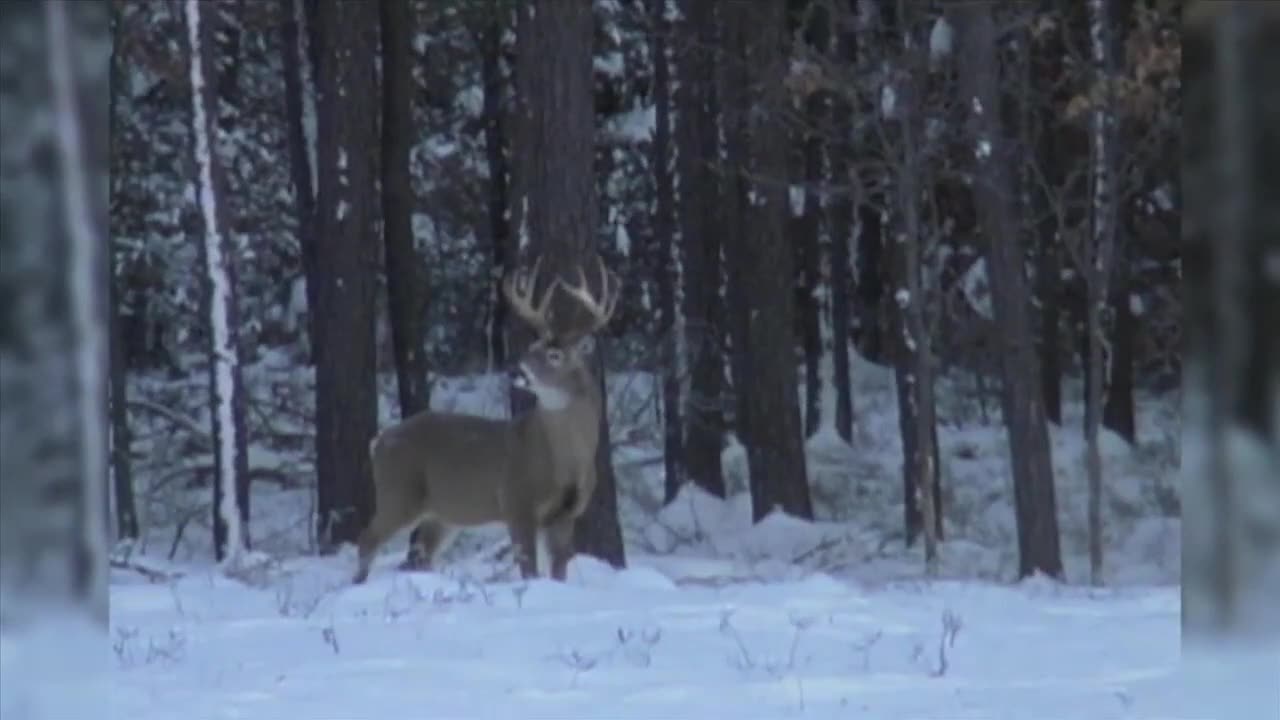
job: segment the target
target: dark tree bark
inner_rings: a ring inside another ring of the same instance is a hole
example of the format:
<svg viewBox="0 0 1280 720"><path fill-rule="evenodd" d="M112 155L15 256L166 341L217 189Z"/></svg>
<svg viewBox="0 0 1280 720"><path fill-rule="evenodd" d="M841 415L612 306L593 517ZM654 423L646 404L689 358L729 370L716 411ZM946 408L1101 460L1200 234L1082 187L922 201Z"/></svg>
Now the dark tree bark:
<svg viewBox="0 0 1280 720"><path fill-rule="evenodd" d="M725 337L733 398L733 426L738 442L747 447L752 446L749 392L752 381L749 350L751 343L750 311L747 304L746 289L749 284L750 259L745 235L748 231L748 182L743 170L747 168L751 157L748 141L748 119L751 109L751 76L746 62L743 22L732 18L735 12L741 14L742 7L721 2L719 20L722 26L724 54L717 70L718 98L721 102L723 133L723 151L715 157L723 165L720 219L724 241L722 247L726 279L724 295L725 305Z"/></svg>
<svg viewBox="0 0 1280 720"><path fill-rule="evenodd" d="M1040 373L1047 419L1059 425L1062 421L1061 302L1061 223L1052 194L1067 192L1064 169L1058 142L1060 118L1056 110L1060 97L1040 97L1039 108L1028 112L1028 145L1034 149L1033 168L1029 175L1030 205L1036 238L1036 292L1040 305ZM1064 51L1055 33L1045 40L1035 44L1029 37L1024 40L1029 45L1025 91L1032 98L1035 87L1058 82L1062 75L1061 63Z"/></svg>
<svg viewBox="0 0 1280 720"><path fill-rule="evenodd" d="M132 432L128 419L128 355L124 341L125 301L126 291L122 269L123 265L117 257L117 232L109 232L107 257L109 318L108 334L110 425L110 458L115 506L116 540L139 539L140 533L134 490L131 450L132 446ZM125 65L120 46L120 3L113 3L110 8L111 30L113 41L109 81L118 88L125 78ZM109 123L112 130L117 127L116 102L119 92L111 92L109 103Z"/></svg>
<svg viewBox="0 0 1280 720"><path fill-rule="evenodd" d="M885 207L886 202L881 189L872 190L858 205L857 262L858 267L855 294L857 308L855 313L861 352L871 362L884 364L892 361L885 348L885 337L883 300L885 296L885 279L887 262L883 259L885 242L881 208Z"/></svg>
<svg viewBox="0 0 1280 720"><path fill-rule="evenodd" d="M372 514L373 499L368 446L377 429L377 399L375 373L375 273L379 259L379 244L373 221L375 210L373 154L377 146L374 123L374 58L378 7L373 3L324 3L320 3L316 19L320 47L317 80L319 92L318 122L319 180L316 268L320 350L316 374L317 537L322 551L333 552L342 542L354 542Z"/></svg>
<svg viewBox="0 0 1280 720"><path fill-rule="evenodd" d="M594 173L593 24L591 4L553 0L534 0L518 5L517 30L517 79L520 134L516 200L522 229L527 231L530 251L545 258L543 268L574 282L574 270L597 252L597 198ZM575 530L575 549L621 568L626 563L617 510L616 480L613 472L607 410L602 414L597 459L598 484L583 515L578 518ZM553 318L572 318L574 305L562 292L555 297L566 304L551 306ZM598 364L603 393L605 344L597 342ZM523 348L528 339L525 328L514 329L513 335L527 340L509 345L510 349ZM593 282L590 289L597 293L601 289Z"/></svg>
<svg viewBox="0 0 1280 720"><path fill-rule="evenodd" d="M676 315L675 281L677 276L674 252L674 194L671 155L671 89L669 63L667 55L669 26L665 18L666 0L647 0L651 25L650 48L654 71L653 98L655 106L655 125L651 157L655 186L654 241L652 245L656 275L660 321L657 326L662 334L662 402L664 462L664 503L672 502L685 481L681 400L677 335L680 330Z"/></svg>
<svg viewBox="0 0 1280 720"><path fill-rule="evenodd" d="M119 275L112 271L108 285L110 310L109 329L109 355L110 371L109 386L111 429L110 456L113 481L117 535L116 540L139 538L139 528L134 491L131 453L132 435L127 413L128 393L127 387L128 369L121 332L123 307ZM115 261L112 253L107 256L114 265Z"/></svg>
<svg viewBox="0 0 1280 720"><path fill-rule="evenodd" d="M495 8L487 20L480 37L482 60L483 107L485 152L488 168L488 229L493 268L497 270L492 287L488 344L492 367L503 367L507 361L507 353L505 329L507 309L501 294L501 271L506 267L507 257L514 257L508 219L509 172L508 168L505 96L506 82L502 73L502 37L506 25Z"/></svg>
<svg viewBox="0 0 1280 720"><path fill-rule="evenodd" d="M218 98L214 81L217 53L217 12L201 12L199 6L187 6L187 42L192 68L193 102L194 163L198 171L197 185L203 240L199 243L200 261L203 268L202 303L207 323L211 415L213 419L214 473L212 513L215 559L234 559L248 545L247 532L250 511L245 398L242 378L237 290L236 247L231 238L226 175L218 154L214 150L216 143ZM228 489L234 493L233 512L224 506Z"/></svg>
<svg viewBox="0 0 1280 720"><path fill-rule="evenodd" d="M715 92L715 59L712 49L717 41L715 4L702 0L683 0L680 7L686 24L676 55L679 84L675 94L679 121L676 128L677 168L680 177L679 218L684 282L683 309L686 337L684 366L690 374L685 410L685 471L691 481L714 496L724 497L726 492L721 459L724 441L724 421L722 403L724 364L722 339L724 331L721 286L721 227L717 211L719 203L719 183L715 168L719 160L719 132Z"/></svg>
<svg viewBox="0 0 1280 720"><path fill-rule="evenodd" d="M282 7L282 41L289 154L292 185L295 199L297 230L304 277L307 306L307 327L311 361L317 364L320 345L318 328L318 292L320 281L316 276L317 219L316 214L317 175L316 122L316 44L311 23L313 0L280 0Z"/></svg>
<svg viewBox="0 0 1280 720"><path fill-rule="evenodd" d="M390 2L380 1L382 73L382 134L381 150L383 239L385 250L385 267L391 335L397 378L401 418L406 418L428 407L427 365L424 345L427 290L422 258L416 250L411 223L414 200L409 164L415 133L412 120L412 99L415 88L412 75L413 58L410 43L413 26L411 8L406 2Z"/></svg>
<svg viewBox="0 0 1280 720"><path fill-rule="evenodd" d="M750 165L733 168L740 173L749 173L750 200L745 209L747 231L735 244L741 245L740 300L744 302L748 340L745 349L749 374L747 453L754 521L758 522L777 508L795 517L813 519L795 371L793 268L792 252L783 239L788 206L786 134L779 117L787 102L783 80L787 60L781 51L785 18L782 5L741 4L726 7L727 21L751 77L759 79L751 98L755 105L749 119Z"/></svg>
<svg viewBox="0 0 1280 720"><path fill-rule="evenodd" d="M947 8L959 38L960 105L966 109L973 137L991 151L977 154L977 171L984 181L973 185L975 206L988 243L988 265L1000 346L999 353L1003 371L1002 412L1009 433L1018 531L1020 578L1038 571L1055 578L1063 575L1056 510L1056 501L1048 435L1029 317L1029 292L1013 202L1011 170L1013 160L1000 115L1000 75L992 2L972 2Z"/></svg>
<svg viewBox="0 0 1280 720"><path fill-rule="evenodd" d="M819 298L819 289L823 284L821 273L821 211L819 194L822 177L822 139L817 131L823 120L825 101L818 93L812 93L804 100L803 125L795 132L798 147L804 197L800 215L789 223L798 266L795 298L804 355L805 380L804 395L805 404L804 431L806 437L813 435L821 424L823 381L821 373L823 350L820 315L824 310ZM788 218L792 209L788 198Z"/></svg>
<svg viewBox="0 0 1280 720"><path fill-rule="evenodd" d="M852 133L853 106L842 95L833 98L832 113L827 117L831 140L827 150L830 167L830 184L834 187L828 221L831 250L829 278L833 343L832 347L836 394L835 425L838 434L847 442L852 440L853 407L849 345L849 331L852 321L850 292L852 283L851 248L854 239L854 211L849 158L854 152L848 139ZM837 33L835 43L835 61L851 67L855 61L855 35L851 30L845 29Z"/></svg>
<svg viewBox="0 0 1280 720"><path fill-rule="evenodd" d="M891 149L899 223L890 252L892 259L895 330L893 343L900 424L903 434L904 521L908 546L924 531L926 571L930 576L937 572L937 543L942 534L941 477L937 443L936 410L933 388L935 373L932 345L926 317L929 292L923 281L925 229L920 197L925 165L917 149L923 126L921 79L925 57L908 46L900 58L902 74L897 86L899 127L897 147ZM902 25L911 26L905 15L909 8L900 4Z"/></svg>
<svg viewBox="0 0 1280 720"><path fill-rule="evenodd" d="M1041 337L1040 342L1040 372L1047 420L1059 425L1062 421L1062 396L1061 337L1060 282L1061 262L1059 249L1052 231L1044 228L1046 224L1057 225L1051 220L1047 221L1042 218L1039 222L1036 255L1036 270L1037 294L1040 304Z"/></svg>
<svg viewBox="0 0 1280 720"><path fill-rule="evenodd" d="M1131 274L1129 253L1127 249L1132 241L1131 236L1117 238L1119 245L1112 271L1109 302L1112 321L1110 344L1111 348L1109 373L1101 424L1124 439L1131 445L1136 444L1136 419L1134 389L1135 340L1138 330L1138 324L1130 304L1131 284Z"/></svg>

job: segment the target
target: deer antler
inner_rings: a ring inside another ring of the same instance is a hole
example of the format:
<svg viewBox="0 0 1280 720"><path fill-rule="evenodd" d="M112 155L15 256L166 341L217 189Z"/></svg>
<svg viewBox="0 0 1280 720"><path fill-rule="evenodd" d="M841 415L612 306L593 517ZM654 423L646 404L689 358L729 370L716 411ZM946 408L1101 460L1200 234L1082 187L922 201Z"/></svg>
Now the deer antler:
<svg viewBox="0 0 1280 720"><path fill-rule="evenodd" d="M606 266L602 258L597 253L596 262L600 276L600 289L598 298L590 292L582 265L578 266L578 282L573 285L561 282L561 288L579 303L591 315L591 323L580 332L585 335L596 331L606 325L615 312L620 295L621 279Z"/></svg>
<svg viewBox="0 0 1280 720"><path fill-rule="evenodd" d="M503 280L503 293L514 312L533 328L541 337L546 338L552 334L547 313L556 288L561 282L558 277L548 285L540 299L535 303L533 299L542 257L539 255L531 269L518 269Z"/></svg>

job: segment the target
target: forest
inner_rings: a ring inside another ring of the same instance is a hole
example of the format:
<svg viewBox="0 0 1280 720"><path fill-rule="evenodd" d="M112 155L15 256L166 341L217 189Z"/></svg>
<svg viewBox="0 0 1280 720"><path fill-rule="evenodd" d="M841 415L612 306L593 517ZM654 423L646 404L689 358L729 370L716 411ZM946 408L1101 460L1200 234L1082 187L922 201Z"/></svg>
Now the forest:
<svg viewBox="0 0 1280 720"><path fill-rule="evenodd" d="M958 494L945 428L990 428L1008 445L998 502L1008 503L1018 575L1063 576L1062 491L1085 500L1085 527L1068 527L1068 555L1083 530L1093 580L1100 583L1115 498L1103 460L1108 436L1156 457L1130 512L1178 515L1168 471L1176 465L1176 441L1138 424L1140 404L1165 405L1180 386L1179 38L1167 3L1117 2L1049 10L1022 3L936 10L914 3L573 3L310 3L221 2L202 13L206 28L188 39L180 4L120 3L113 7L111 194L112 477L117 537L167 543L171 557L195 541L219 559L286 533L270 515L283 490L307 490L306 552L329 552L356 538L373 513L367 446L379 428L429 407L447 407L458 384L502 376L522 337L500 294L501 278L544 253L562 277L586 254L599 253L624 287L601 349L610 389L598 493L577 527L578 549L621 567L627 560L618 510L671 504L687 484L720 499L746 489L754 522L776 510L803 520L848 518L855 468L814 467L806 448L830 446L860 459L874 409L858 402L859 373L891 372L900 450L868 510L898 515L897 543L922 545L932 574ZM1085 461L1054 459L1049 427L1085 438ZM642 486L652 463L662 485L650 499ZM212 151L206 168L198 150L204 121ZM505 411L488 385L487 411Z"/></svg>
<svg viewBox="0 0 1280 720"><path fill-rule="evenodd" d="M1280 294L1261 154L1276 140L1248 87L1266 77L1267 62L1245 63L1237 46L1263 48L1276 18L1246 3L1119 0L942 3L895 0L113 0L104 9L22 2L3 12L37 38L0 55L7 126L39 128L48 120L12 97L48 96L66 122L6 144L7 188L51 172L66 198L27 207L6 189L0 318L7 496L70 497L63 520L6 522L5 537L67 547L74 595L111 593L113 651L122 670L183 662L201 652L195 627L162 633L141 588L168 587L184 627L205 607L252 605L208 572L269 598L287 646L318 611L330 614L322 641L339 657L362 622L341 604L363 602L390 622L448 611L484 621L494 606L553 603L532 577L517 520L467 507L414 518L385 485L400 468L384 440L404 438L417 452L404 476L427 477L423 496L445 508L506 457L465 433L536 430L559 402L589 412L512 455L522 486L573 476L558 535L546 524L552 575L574 587L721 594L745 587L824 598L812 577L883 594L857 652L866 666L906 582L961 582L960 588L1030 587L1032 615L1042 592L1153 593L1152 630L1125 627L1130 665L1158 663L1170 628L1224 627L1264 613L1241 586L1275 576L1275 519L1259 508L1273 499L1280 364L1265 310ZM706 605L739 675L796 682L781 703L807 707L797 646L826 642L796 609L755 631ZM946 676L960 629L1018 595L979 600L928 584L949 609L902 618L930 639L901 639L909 672ZM619 628L611 651L558 651L575 684L589 673L655 664L665 624ZM50 250L8 241L60 212ZM27 583L42 573L38 552L6 560L4 577ZM67 23L96 39L68 59L53 32ZM598 708L591 693L544 706L569 717ZM541 384L563 356L574 368L572 392ZM21 426L43 408L67 408L44 435ZM34 281L62 263L72 272L71 294ZM329 712L299 686L287 692L295 712ZM751 647L774 633L791 654L769 661ZM1095 647L1065 647L1063 665L1083 672ZM564 600L595 611L624 599L607 593ZM357 547L372 593L349 589ZM51 75L37 78L18 67L47 52ZM1035 615L1045 643L1072 632ZM897 718L937 704L875 706ZM134 673L127 688L156 688L156 677ZM881 654L873 673L903 672ZM1022 702L993 694L975 708Z"/></svg>

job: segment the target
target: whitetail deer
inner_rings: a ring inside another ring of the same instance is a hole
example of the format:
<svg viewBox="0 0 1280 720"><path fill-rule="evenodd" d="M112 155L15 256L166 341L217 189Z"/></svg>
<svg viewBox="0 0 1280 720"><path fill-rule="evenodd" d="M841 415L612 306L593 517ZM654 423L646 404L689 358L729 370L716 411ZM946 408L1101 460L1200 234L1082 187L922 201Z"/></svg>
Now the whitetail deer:
<svg viewBox="0 0 1280 720"><path fill-rule="evenodd" d="M510 306L539 336L512 367L513 384L535 397L533 409L509 420L426 410L380 432L370 444L376 512L359 539L359 567L353 582L364 582L375 554L390 536L417 521L421 567L428 568L441 547L457 528L500 522L508 528L522 578L537 576L537 535L542 532L550 558L552 579L564 580L573 549L573 523L584 510L597 484L595 459L604 400L592 368L596 333L613 315L619 297L620 279L596 256L600 289L593 295L582 267L577 268L578 283L570 285L557 276L534 303L541 257L528 272L520 269L503 280L503 293ZM584 310L585 323L553 330L549 310L556 290L563 291Z"/></svg>

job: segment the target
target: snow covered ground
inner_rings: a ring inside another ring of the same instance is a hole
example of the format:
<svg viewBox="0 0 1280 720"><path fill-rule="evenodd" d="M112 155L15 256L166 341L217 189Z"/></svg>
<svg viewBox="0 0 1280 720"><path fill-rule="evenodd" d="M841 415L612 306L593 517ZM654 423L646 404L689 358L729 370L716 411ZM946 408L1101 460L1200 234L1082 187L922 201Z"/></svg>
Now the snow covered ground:
<svg viewBox="0 0 1280 720"><path fill-rule="evenodd" d="M953 581L892 583L874 588L814 573L804 578L715 582L733 576L731 563L636 557L632 569L618 572L583 557L573 561L569 583L486 581L469 565L445 574L397 572L386 563L361 587L348 586L352 556L271 563L248 585L210 570L152 583L133 573L117 576L112 593L112 645L117 666L112 699L119 717L163 720L197 713L206 718L538 717L575 718L842 717L907 718L1122 718L1187 717L1178 713L1179 597L1176 587L1087 591L1035 579L1015 586Z"/></svg>
<svg viewBox="0 0 1280 720"><path fill-rule="evenodd" d="M584 557L574 559L568 584L520 581L503 553L501 528L466 531L446 553L440 573L398 572L406 533L389 545L366 585L353 588L354 552L318 558L308 553L310 498L306 488L260 481L254 488L252 530L258 563L229 577L208 562L207 489L141 488L148 534L111 578L112 697L119 717L167 719L196 713L205 718L533 717L1212 718L1180 664L1180 529L1177 492L1179 430L1176 399L1142 399L1136 448L1104 434L1107 588L1087 589L1080 407L1068 404L1065 425L1052 433L1067 584L1037 578L1016 584L1016 550L1006 443L994 397L983 412L966 381L939 385L947 531L939 580L923 581L921 550L902 544L901 459L891 373L859 359L854 367L857 436L847 445L825 429L808 443L817 522L807 523L778 514L752 525L742 449L732 445L723 454L731 497L722 501L690 488L664 509L650 384L640 375L611 376L615 461L629 569L619 572ZM487 414L504 408L502 388L487 378L465 378L436 384L433 405ZM254 466L282 474L308 472L304 459L256 448ZM253 370L261 388L273 374L296 383L297 368L265 362Z"/></svg>

